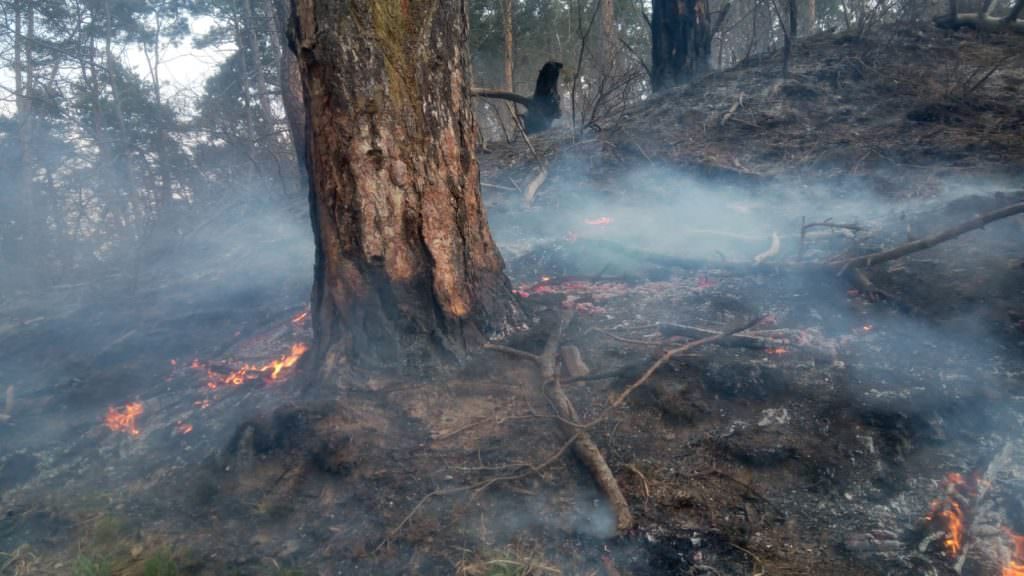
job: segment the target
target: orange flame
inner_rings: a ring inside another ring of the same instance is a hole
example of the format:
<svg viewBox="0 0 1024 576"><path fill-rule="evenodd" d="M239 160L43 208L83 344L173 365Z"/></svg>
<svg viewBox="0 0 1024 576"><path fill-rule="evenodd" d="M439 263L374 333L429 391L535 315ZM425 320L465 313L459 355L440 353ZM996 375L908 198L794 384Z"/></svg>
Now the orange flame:
<svg viewBox="0 0 1024 576"><path fill-rule="evenodd" d="M179 422L176 427L176 432L181 435L189 434L193 431L193 427L190 423L184 422Z"/></svg>
<svg viewBox="0 0 1024 576"><path fill-rule="evenodd" d="M135 422L136 418L144 412L143 405L138 402L126 404L123 409L119 410L114 407L109 407L104 422L107 427L113 431L123 431L137 437L140 433Z"/></svg>
<svg viewBox="0 0 1024 576"><path fill-rule="evenodd" d="M222 384L233 386L239 386L250 380L266 375L271 380L277 380L284 370L294 367L303 354L309 349L307 344L300 342L292 345L289 353L283 355L279 358L262 365L245 364L232 371L225 376L207 368L208 381L205 386L211 390L215 390ZM205 367L196 360L192 364L193 368L201 369Z"/></svg>
<svg viewBox="0 0 1024 576"><path fill-rule="evenodd" d="M1004 526L1003 530L1009 537L1013 543L1015 548L1012 560L1002 569L1002 576L1024 576L1024 536L1016 534Z"/></svg>
<svg viewBox="0 0 1024 576"><path fill-rule="evenodd" d="M284 369L292 368L296 364L303 354L307 351L308 347L305 343L300 342L292 345L290 353L262 368L261 371L266 371L269 367L272 371L270 376L272 380L276 380Z"/></svg>
<svg viewBox="0 0 1024 576"><path fill-rule="evenodd" d="M963 548L966 522L966 514L962 504L968 501L977 494L978 478L965 479L963 475L954 472L947 474L945 485L947 497L932 502L931 511L926 517L927 521L937 524L945 533L943 543L946 553L951 557L955 558L959 556Z"/></svg>
<svg viewBox="0 0 1024 576"><path fill-rule="evenodd" d="M310 314L310 310L306 310L299 313L292 317L291 322L294 324L300 324L309 318Z"/></svg>
<svg viewBox="0 0 1024 576"><path fill-rule="evenodd" d="M784 347L777 347L775 348L771 348L767 350L767 353L771 355L782 355L787 353L789 351Z"/></svg>

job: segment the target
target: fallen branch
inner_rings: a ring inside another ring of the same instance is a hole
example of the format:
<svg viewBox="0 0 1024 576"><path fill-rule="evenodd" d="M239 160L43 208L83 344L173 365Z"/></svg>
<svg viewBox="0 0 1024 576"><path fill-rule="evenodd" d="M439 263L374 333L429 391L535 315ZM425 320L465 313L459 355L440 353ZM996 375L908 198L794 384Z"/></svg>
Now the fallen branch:
<svg viewBox="0 0 1024 576"><path fill-rule="evenodd" d="M781 243L779 235L773 232L770 247L766 251L759 254L754 257L754 264L759 265L767 259L778 255L781 247Z"/></svg>
<svg viewBox="0 0 1024 576"><path fill-rule="evenodd" d="M766 316L762 315L740 326L719 334L695 340L669 350L664 353L635 381L624 389L609 405L609 410L618 407L638 388L648 381L651 376L662 366L674 357L696 347L715 342L744 331L760 323Z"/></svg>
<svg viewBox="0 0 1024 576"><path fill-rule="evenodd" d="M843 260L832 260L828 265L844 269L851 268L863 268L900 258L907 255L930 248L943 242L950 240L995 221L1019 214L1024 213L1024 202L1020 202L978 216L954 227L928 237L903 244L894 248Z"/></svg>
<svg viewBox="0 0 1024 576"><path fill-rule="evenodd" d="M527 185L524 197L524 204L527 206L532 206L537 193L547 178L548 173L547 166L541 165L539 172L533 177Z"/></svg>
<svg viewBox="0 0 1024 576"><path fill-rule="evenodd" d="M558 352L562 334L572 318L572 310L564 310L560 313L558 324L547 339L543 352L539 356L505 347L487 346L489 349L501 351L523 358L531 359L539 368L543 391L549 400L558 417L558 424L564 435L572 440L574 452L591 474L599 488L606 497L616 518L616 529L620 533L631 528L634 522L627 502L616 479L599 448L584 428L580 426L577 412L571 402L562 389L558 376Z"/></svg>
<svg viewBox="0 0 1024 576"><path fill-rule="evenodd" d="M720 345L731 346L760 350L778 347L780 343L776 340L769 338L740 334L721 338L718 342ZM693 338L704 338L716 336L721 336L720 332L692 326L669 323L659 323L658 329L662 335L667 337L678 336Z"/></svg>

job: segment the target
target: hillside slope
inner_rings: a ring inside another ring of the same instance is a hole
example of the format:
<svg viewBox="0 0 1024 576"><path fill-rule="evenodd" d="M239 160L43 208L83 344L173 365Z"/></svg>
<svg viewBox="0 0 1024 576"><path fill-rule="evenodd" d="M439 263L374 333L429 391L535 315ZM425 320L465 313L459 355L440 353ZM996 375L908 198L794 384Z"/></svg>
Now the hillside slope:
<svg viewBox="0 0 1024 576"><path fill-rule="evenodd" d="M573 143L573 150L590 165L590 175L613 174L625 163L655 163L694 169L701 174L757 181L783 176L826 185L856 179L883 195L915 195L937 178L989 176L997 178L1021 173L1024 163L1024 38L1013 35L980 35L967 31L955 33L923 25L885 27L864 36L823 33L797 41L789 78L781 78L782 54L764 54L690 85L661 93ZM522 144L494 146L491 153L481 155L485 177L499 174L506 166L533 162ZM566 153L569 134L555 132L535 141L541 151Z"/></svg>

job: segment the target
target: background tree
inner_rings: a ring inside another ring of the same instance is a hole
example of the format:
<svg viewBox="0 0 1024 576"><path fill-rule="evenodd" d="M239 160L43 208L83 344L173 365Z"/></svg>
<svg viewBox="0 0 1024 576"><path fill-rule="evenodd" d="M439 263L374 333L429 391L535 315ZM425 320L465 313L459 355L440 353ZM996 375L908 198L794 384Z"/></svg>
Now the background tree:
<svg viewBox="0 0 1024 576"><path fill-rule="evenodd" d="M651 61L652 88L656 91L673 86L684 84L710 70L712 31L707 0L654 0L651 21L652 56Z"/></svg>
<svg viewBox="0 0 1024 576"><path fill-rule="evenodd" d="M439 360L458 360L490 334L509 332L518 322L518 313L500 257L489 232L480 196L475 124L471 113L466 2L363 0L343 3L331 0L297 0L295 38L310 119L308 151L311 192L311 214L316 240L316 264L313 295L314 356L324 378L332 379L351 364L370 367L423 366Z"/></svg>

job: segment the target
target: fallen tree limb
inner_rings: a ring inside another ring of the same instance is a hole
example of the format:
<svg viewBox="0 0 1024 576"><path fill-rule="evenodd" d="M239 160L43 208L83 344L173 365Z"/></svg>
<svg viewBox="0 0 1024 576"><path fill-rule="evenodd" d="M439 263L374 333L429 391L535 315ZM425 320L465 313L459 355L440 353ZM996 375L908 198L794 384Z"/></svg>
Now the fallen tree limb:
<svg viewBox="0 0 1024 576"><path fill-rule="evenodd" d="M513 92L485 88L473 87L470 92L474 96L487 98L500 99L516 103L524 106L528 108L533 102L531 98L526 96L520 95Z"/></svg>
<svg viewBox="0 0 1024 576"><path fill-rule="evenodd" d="M558 323L546 341L543 351L539 356L506 347L489 345L484 348L500 351L533 361L539 368L542 389L557 415L559 428L565 436L571 439L574 452L590 473L599 488L608 500L616 519L616 528L618 533L624 532L633 526L634 521L627 502L616 479L599 448L584 428L579 425L578 415L569 398L565 395L558 378L558 352L562 334L572 318L572 310L563 310L560 314Z"/></svg>
<svg viewBox="0 0 1024 576"><path fill-rule="evenodd" d="M718 342L721 345L761 350L779 346L779 342L770 338L741 334L736 334L720 338ZM716 336L722 336L720 332L697 327L670 323L659 323L658 328L659 332L665 337L682 336L693 338L704 338Z"/></svg>
<svg viewBox="0 0 1024 576"><path fill-rule="evenodd" d="M863 268L903 257L910 254L927 249L998 220L1019 214L1024 213L1024 202L1020 202L983 214L954 227L922 239L909 242L888 250L881 251L866 255L842 260L832 260L829 265L843 269L852 268Z"/></svg>
<svg viewBox="0 0 1024 576"><path fill-rule="evenodd" d="M619 406L638 388L648 381L651 376L662 366L674 357L696 347L715 342L744 331L760 323L766 317L762 315L742 325L722 333L692 341L669 350L664 353L635 381L624 389L609 405L609 410Z"/></svg>

